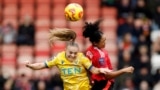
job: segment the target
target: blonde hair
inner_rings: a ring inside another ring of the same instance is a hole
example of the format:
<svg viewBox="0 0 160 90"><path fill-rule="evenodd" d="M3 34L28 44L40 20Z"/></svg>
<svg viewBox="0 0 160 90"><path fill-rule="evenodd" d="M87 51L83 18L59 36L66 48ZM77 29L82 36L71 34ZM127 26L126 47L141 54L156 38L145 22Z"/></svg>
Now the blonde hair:
<svg viewBox="0 0 160 90"><path fill-rule="evenodd" d="M54 44L54 42L58 40L61 41L70 41L74 42L76 38L76 34L73 30L66 28L54 28L56 29L51 29L50 32L49 40L50 44Z"/></svg>

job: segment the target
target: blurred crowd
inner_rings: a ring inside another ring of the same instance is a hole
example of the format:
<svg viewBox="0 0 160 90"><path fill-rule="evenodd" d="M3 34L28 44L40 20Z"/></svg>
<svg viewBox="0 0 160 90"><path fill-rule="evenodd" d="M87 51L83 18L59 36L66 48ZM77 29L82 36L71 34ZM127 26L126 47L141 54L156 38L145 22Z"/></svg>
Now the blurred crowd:
<svg viewBox="0 0 160 90"><path fill-rule="evenodd" d="M118 60L117 69L123 68L131 65L135 67L135 71L133 75L127 74L121 76L116 79L115 90L160 90L160 1L158 0L105 0L101 0L101 6L110 7L116 7L118 13L117 18L118 26L116 31L117 37L118 56ZM2 71L0 71L0 90L62 90L62 82L60 79L56 69L54 69L49 71L53 73L47 75L47 77L39 75L37 79L37 75L30 75L30 78L24 74L19 74L15 77L4 77ZM18 46L28 45L29 46L35 46L35 31L36 31L34 23L30 17L26 16L16 29L9 23L4 26L0 23L0 45L11 44L15 44Z"/></svg>

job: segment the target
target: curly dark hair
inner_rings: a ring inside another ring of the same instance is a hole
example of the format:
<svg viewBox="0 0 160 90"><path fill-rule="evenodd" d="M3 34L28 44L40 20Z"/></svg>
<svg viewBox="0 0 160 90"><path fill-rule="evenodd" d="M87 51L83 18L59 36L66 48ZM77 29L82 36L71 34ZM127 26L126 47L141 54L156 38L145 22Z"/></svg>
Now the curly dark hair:
<svg viewBox="0 0 160 90"><path fill-rule="evenodd" d="M98 43L99 42L101 38L103 33L101 31L99 25L100 24L102 20L100 19L101 20L97 20L97 21L93 23L89 22L86 22L83 28L84 32L83 30L83 35L85 38L89 38L90 42L94 43L92 42Z"/></svg>

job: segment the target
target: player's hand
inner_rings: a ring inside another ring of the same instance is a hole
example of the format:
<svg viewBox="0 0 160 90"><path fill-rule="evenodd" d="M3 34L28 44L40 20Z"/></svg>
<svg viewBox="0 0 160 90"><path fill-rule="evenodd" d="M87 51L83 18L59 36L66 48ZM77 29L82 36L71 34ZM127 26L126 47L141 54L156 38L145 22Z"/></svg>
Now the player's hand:
<svg viewBox="0 0 160 90"><path fill-rule="evenodd" d="M99 68L99 72L104 74L108 74L106 73L110 72L112 71L107 68Z"/></svg>
<svg viewBox="0 0 160 90"><path fill-rule="evenodd" d="M131 66L129 67L124 68L124 72L129 73L133 73L134 71L134 67Z"/></svg>
<svg viewBox="0 0 160 90"><path fill-rule="evenodd" d="M29 61L26 61L24 62L26 67L28 67L30 63Z"/></svg>

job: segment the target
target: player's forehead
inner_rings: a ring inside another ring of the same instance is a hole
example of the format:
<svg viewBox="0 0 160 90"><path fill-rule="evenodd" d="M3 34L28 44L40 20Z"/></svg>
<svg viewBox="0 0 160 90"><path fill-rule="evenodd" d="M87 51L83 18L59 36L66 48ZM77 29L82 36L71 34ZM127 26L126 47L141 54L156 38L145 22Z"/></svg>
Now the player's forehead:
<svg viewBox="0 0 160 90"><path fill-rule="evenodd" d="M72 52L78 52L78 47L76 46L69 46L71 45L67 46L67 51Z"/></svg>

